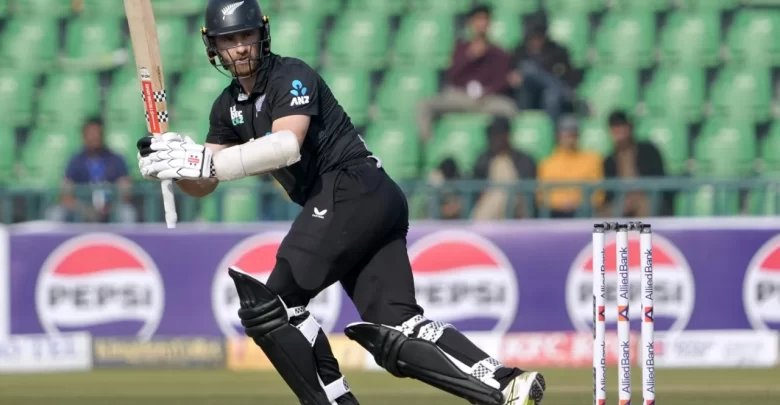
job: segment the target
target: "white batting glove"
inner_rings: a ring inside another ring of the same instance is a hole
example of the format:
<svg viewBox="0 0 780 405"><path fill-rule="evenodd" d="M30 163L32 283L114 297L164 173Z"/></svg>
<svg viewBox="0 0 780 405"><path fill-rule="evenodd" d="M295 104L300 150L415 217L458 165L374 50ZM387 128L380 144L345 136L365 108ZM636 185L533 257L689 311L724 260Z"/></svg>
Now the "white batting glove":
<svg viewBox="0 0 780 405"><path fill-rule="evenodd" d="M153 139L151 148L154 152L145 157L139 158L139 167L144 177L162 180L171 179L171 180L188 179L194 180L212 177L212 152L203 145L196 144L191 138L174 132L169 132Z"/></svg>

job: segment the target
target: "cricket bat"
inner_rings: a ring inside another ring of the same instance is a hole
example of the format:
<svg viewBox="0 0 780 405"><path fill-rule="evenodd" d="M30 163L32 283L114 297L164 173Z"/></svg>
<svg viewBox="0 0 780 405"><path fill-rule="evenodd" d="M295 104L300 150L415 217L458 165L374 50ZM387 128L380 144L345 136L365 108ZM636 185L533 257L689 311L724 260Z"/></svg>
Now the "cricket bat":
<svg viewBox="0 0 780 405"><path fill-rule="evenodd" d="M145 110L147 128L154 136L158 136L168 131L169 125L166 90L165 86L157 30L151 0L123 0L128 23L138 76L143 96L143 106ZM175 228L178 219L175 204L173 183L170 179L161 182L167 228Z"/></svg>

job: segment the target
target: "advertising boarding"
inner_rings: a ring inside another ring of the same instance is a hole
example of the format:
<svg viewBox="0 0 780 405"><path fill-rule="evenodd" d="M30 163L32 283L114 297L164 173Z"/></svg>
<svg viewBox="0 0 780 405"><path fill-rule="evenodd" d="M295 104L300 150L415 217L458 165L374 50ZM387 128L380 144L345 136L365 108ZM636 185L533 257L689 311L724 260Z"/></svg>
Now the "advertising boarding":
<svg viewBox="0 0 780 405"><path fill-rule="evenodd" d="M237 298L227 271L234 264L264 280L274 267L276 250L289 227L287 223L239 225L181 225L172 231L161 225L128 227L21 225L8 227L8 257L0 287L7 286L8 295L0 299L0 332L6 329L12 334L61 334L84 331L96 338L125 338L146 341L169 337L228 338L241 337ZM431 319L450 323L464 331L504 334L561 332L560 351L578 344L564 333L590 332L592 319L592 221L571 221L529 221L486 223L414 223L408 237L409 257L414 270L418 301ZM655 322L657 332L724 330L780 330L780 221L767 219L667 220L652 220ZM339 284L332 285L313 300L309 307L326 332L337 334L361 318ZM629 238L630 316L633 331L637 331L640 316L639 237L632 232ZM605 268L607 284L606 328L614 329L616 318L616 257L614 235L607 235ZM533 335L527 335L507 349L519 356L534 343Z"/></svg>

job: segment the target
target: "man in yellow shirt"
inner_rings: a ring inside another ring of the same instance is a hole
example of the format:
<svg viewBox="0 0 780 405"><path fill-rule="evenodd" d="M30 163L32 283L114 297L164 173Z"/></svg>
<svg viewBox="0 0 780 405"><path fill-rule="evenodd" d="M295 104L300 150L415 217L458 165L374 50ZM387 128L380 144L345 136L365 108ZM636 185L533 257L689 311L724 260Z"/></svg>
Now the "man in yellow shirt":
<svg viewBox="0 0 780 405"><path fill-rule="evenodd" d="M542 161L539 166L537 178L541 185L550 185L557 182L590 182L597 183L603 179L603 168L601 156L594 152L580 150L578 146L578 122L575 116L564 116L557 124L557 144L552 154ZM538 194L539 204L550 208L552 217L563 218L575 216L577 210L583 202L583 190L579 187L556 187L552 188L542 188ZM592 203L596 208L603 202L603 193L594 193Z"/></svg>

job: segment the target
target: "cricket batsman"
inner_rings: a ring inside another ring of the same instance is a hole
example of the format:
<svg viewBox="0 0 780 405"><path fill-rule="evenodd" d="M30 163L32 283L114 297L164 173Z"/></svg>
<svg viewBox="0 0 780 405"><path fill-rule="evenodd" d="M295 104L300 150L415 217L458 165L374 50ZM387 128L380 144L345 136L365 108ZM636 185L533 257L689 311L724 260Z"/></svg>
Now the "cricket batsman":
<svg viewBox="0 0 780 405"><path fill-rule="evenodd" d="M210 63L233 79L213 104L208 134L203 145L174 132L138 140L140 172L150 180L172 179L189 196L202 197L214 192L219 183L270 172L285 189L292 201L303 207L280 246L275 266L265 285L234 266L229 269L240 299L238 314L246 333L262 350L303 405L355 405L360 404L346 382L324 332L306 307L312 298L332 284L339 281L365 321L349 325L344 333L371 353L378 364L396 377L416 379L478 405L535 405L541 402L546 384L540 373L507 367L485 353L449 324L427 319L416 302L413 275L406 247L409 216L405 195L384 170L380 159L372 154L323 79L302 60L272 54L269 22L256 0L209 0L202 35Z"/></svg>

